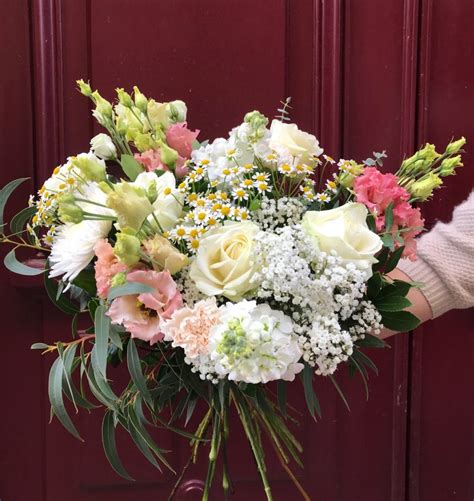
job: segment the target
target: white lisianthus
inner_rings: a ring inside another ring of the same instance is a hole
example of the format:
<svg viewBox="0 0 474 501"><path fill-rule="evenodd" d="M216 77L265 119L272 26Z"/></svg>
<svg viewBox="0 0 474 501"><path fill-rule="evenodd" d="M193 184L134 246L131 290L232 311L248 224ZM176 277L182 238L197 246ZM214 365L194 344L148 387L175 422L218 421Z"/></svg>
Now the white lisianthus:
<svg viewBox="0 0 474 501"><path fill-rule="evenodd" d="M290 381L294 380L295 375L303 369L303 364L299 363L302 353L296 337L293 332L293 320L280 311L271 309L269 305L244 300L238 303L227 303L219 308L220 318L219 324L211 328L209 335L209 353L215 372L219 378L226 377L230 380L256 384L282 379Z"/></svg>
<svg viewBox="0 0 474 501"><path fill-rule="evenodd" d="M234 301L238 301L247 292L256 286L252 282L252 278L255 272L254 239L259 227L250 222L227 222L227 223L210 231L202 239L194 261L191 266L189 275L201 292L209 296L222 295Z"/></svg>
<svg viewBox="0 0 474 501"><path fill-rule="evenodd" d="M358 269L363 270L369 279L372 274L372 264L377 262L375 254L381 250L383 244L379 236L368 228L366 220L368 212L365 206L359 203L349 203L338 208L320 211L307 211L302 220L302 228L309 236L313 237L315 243L320 250L327 253L335 252L347 263L353 263Z"/></svg>
<svg viewBox="0 0 474 501"><path fill-rule="evenodd" d="M91 149L97 157L106 160L116 159L117 154L116 148L112 140L108 135L103 133L99 133L90 140Z"/></svg>
<svg viewBox="0 0 474 501"><path fill-rule="evenodd" d="M149 222L156 225L155 217L159 222L161 227L164 231L168 231L174 227L181 216L183 211L183 204L184 196L176 188L176 180L174 176L171 172L165 172L158 177L155 172L144 172L139 174L133 184L142 188L147 192L154 191L156 194L156 198L152 204L154 209L154 215L148 217Z"/></svg>
<svg viewBox="0 0 474 501"><path fill-rule="evenodd" d="M299 158L303 163L311 162L312 158L320 156L324 150L320 148L319 143L315 136L306 132L299 130L296 124L287 124L277 120L273 120L270 129L271 134L269 144L270 148L276 151L280 154L287 152L293 156Z"/></svg>

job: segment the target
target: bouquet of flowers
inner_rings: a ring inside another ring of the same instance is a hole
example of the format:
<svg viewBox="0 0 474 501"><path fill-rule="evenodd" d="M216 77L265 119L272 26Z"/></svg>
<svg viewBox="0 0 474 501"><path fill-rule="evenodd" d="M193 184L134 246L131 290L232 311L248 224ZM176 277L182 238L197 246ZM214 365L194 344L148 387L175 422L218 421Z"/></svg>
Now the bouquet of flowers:
<svg viewBox="0 0 474 501"><path fill-rule="evenodd" d="M434 189L460 165L464 138L449 143L443 154L429 143L403 162L395 175L380 172L385 153L378 153L361 163L343 158L337 162L324 153L316 138L289 121L289 100L284 101L273 122L254 110L224 138L198 143L198 130L188 129L184 102L159 103L134 88L133 95L117 88L118 102L111 104L82 80L77 83L81 92L92 100L94 117L108 131L92 138L90 151L71 157L55 170L25 208L11 220L11 233L3 222L4 206L9 196L24 179L14 180L0 191L0 241L14 246L4 259L7 269L25 275L43 274L47 294L61 310L72 316L72 340L32 346L56 357L49 375L49 395L54 416L76 437L80 436L67 411L66 399L76 408L103 407L103 446L110 463L119 475L130 478L118 455L114 433L119 426L127 431L143 455L155 466L173 468L149 431L152 426L165 427L190 439L192 462L201 446L208 448L208 471L202 500L207 500L219 456L223 461L222 485L226 496L232 486L226 449L229 436L229 414L236 411L249 442L268 499L273 499L265 468L262 436L267 435L280 461L304 497L308 498L289 466L291 460L301 466L301 446L287 426L286 384L300 378L309 411L313 417L321 412L312 382L316 376L329 377L344 398L333 375L342 363L366 382L368 369L376 368L361 348L385 346L377 336L383 326L400 332L415 328L419 320L407 310L409 288L419 285L389 278L400 258L416 259L416 237L424 227L418 203L430 198ZM44 268L34 268L18 259L16 250L22 247L37 250L44 259ZM122 364L128 366L129 380L124 389L113 384L110 367ZM184 430L198 408L199 419L191 431ZM87 328L79 331L77 323L90 319ZM186 426L176 423L181 416Z"/></svg>

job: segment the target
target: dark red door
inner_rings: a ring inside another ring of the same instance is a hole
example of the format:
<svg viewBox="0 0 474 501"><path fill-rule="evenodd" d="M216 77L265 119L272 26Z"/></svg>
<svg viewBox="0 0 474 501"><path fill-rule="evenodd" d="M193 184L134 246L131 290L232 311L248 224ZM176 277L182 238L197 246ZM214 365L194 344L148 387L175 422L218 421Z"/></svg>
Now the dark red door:
<svg viewBox="0 0 474 501"><path fill-rule="evenodd" d="M0 4L6 16L1 32L2 70L0 74L1 147L0 184L20 175L33 178L12 203L17 209L63 157L85 150L94 131L87 101L75 91L75 79L83 77L112 97L113 88L137 86L157 99L183 98L188 104L190 126L202 128L201 138L224 134L252 108L273 116L281 98L293 96L293 118L303 128L315 132L329 155L364 159L374 151L388 150L387 169L394 169L402 157L426 139L442 146L453 136L467 136L466 166L426 209L429 221L448 218L453 206L467 196L473 185L473 107L474 4L469 0L226 0L2 0ZM472 310L450 314L392 342L392 349L373 354L381 375L371 379L371 399L366 403L363 386L340 371L339 380L351 404L350 414L326 380L318 383L324 418L316 424L303 416L296 432L305 445L305 469L298 474L314 501L439 501L472 499L473 427L472 375ZM51 342L69 335L68 322L46 302L40 283L14 278L2 271L0 285L2 320L0 372L1 380L0 500L5 501L63 501L165 499L175 479L169 474L162 476L148 466L125 438L120 444L126 464L138 480L132 485L120 479L110 469L101 451L98 416L82 414L76 420L86 442L75 441L55 422L49 426L46 379L49 362L28 348L35 341ZM264 500L247 445L236 431L232 451L237 500ZM270 474L277 501L299 496L277 463L270 461ZM172 462L178 469L188 458L186 443L161 431L161 444L176 451ZM180 499L199 499L199 483L205 464L188 473ZM304 413L304 401L296 384L292 400Z"/></svg>

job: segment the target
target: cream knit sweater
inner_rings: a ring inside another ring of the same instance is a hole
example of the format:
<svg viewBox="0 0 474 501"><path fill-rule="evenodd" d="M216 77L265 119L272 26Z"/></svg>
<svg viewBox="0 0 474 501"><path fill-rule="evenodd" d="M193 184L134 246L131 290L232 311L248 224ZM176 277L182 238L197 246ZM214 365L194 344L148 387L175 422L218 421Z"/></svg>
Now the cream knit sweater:
<svg viewBox="0 0 474 501"><path fill-rule="evenodd" d="M430 232L421 237L418 241L418 259L413 262L403 259L399 264L399 269L405 273L414 281L423 283L421 290L431 307L434 319L452 309L468 308L474 306L474 192L472 192L466 201L455 208L451 222L447 224L438 222Z"/></svg>

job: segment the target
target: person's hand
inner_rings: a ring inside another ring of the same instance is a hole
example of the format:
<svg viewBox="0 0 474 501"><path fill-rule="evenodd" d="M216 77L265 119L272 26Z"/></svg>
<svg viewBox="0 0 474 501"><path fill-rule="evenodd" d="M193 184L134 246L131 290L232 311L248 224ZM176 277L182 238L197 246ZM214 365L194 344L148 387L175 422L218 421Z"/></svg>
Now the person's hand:
<svg viewBox="0 0 474 501"><path fill-rule="evenodd" d="M432 318L432 313L430 305L421 291L419 287L412 287L407 296L412 305L405 310L414 314L422 323ZM411 282L411 280L405 273L398 269L396 269L388 274L389 278ZM379 338L384 339L399 333L385 328L384 328L378 336Z"/></svg>

